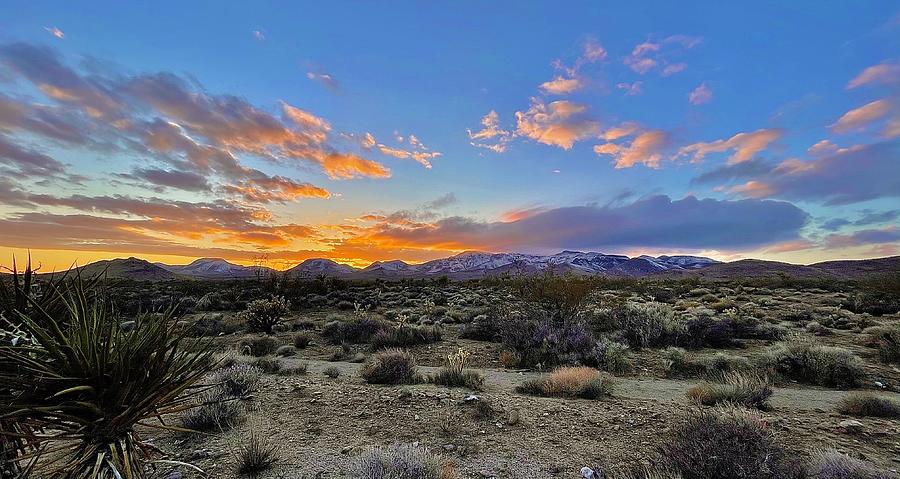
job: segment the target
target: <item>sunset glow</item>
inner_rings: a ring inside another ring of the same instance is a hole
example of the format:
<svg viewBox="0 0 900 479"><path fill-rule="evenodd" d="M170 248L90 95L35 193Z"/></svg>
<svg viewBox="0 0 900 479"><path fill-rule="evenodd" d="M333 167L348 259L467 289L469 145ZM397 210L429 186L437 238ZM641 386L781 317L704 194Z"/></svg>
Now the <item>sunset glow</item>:
<svg viewBox="0 0 900 479"><path fill-rule="evenodd" d="M245 266L262 261L279 270L318 256L359 267L391 258L416 263L469 251L551 253L566 249L626 254L697 254L725 260L750 257L803 263L842 258L868 258L900 254L900 9L894 1L773 3L708 2L586 3L562 7L537 3L380 4L214 4L93 2L77 10L64 2L11 2L0 19L0 266L30 251L46 271L127 255L182 265L200 257L220 257Z"/></svg>

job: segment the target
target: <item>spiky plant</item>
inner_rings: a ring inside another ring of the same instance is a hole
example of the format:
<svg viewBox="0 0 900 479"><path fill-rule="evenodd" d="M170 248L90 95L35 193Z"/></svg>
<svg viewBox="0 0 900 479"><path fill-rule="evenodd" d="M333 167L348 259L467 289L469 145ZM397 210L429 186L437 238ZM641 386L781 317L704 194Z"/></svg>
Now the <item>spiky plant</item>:
<svg viewBox="0 0 900 479"><path fill-rule="evenodd" d="M142 440L136 428L142 426L174 429L161 421L163 416L192 406L192 386L211 369L211 352L195 342L186 343L183 334L174 329L171 313L137 315L134 328L125 332L102 296L88 294L83 282L77 278L69 283L48 285L41 301L26 295L27 305L23 309L16 308L14 318L9 319L28 340L0 344L0 383L5 386L0 392L0 436L27 441L28 449L17 461L35 463L35 474L53 478L103 478L144 479L153 448ZM59 305L61 313L51 311L45 305Z"/></svg>

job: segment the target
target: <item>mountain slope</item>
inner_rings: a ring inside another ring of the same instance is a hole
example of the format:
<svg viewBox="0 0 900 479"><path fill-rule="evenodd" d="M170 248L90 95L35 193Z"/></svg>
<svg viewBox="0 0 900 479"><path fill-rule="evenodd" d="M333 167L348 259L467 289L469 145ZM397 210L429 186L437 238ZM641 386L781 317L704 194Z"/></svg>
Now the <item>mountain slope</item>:
<svg viewBox="0 0 900 479"><path fill-rule="evenodd" d="M296 266L285 271L288 276L295 276L303 278L311 278L322 275L337 277L348 277L361 270L345 265L341 264L329 259L318 258L308 259Z"/></svg>
<svg viewBox="0 0 900 479"><path fill-rule="evenodd" d="M159 281L175 279L179 277L177 274L160 267L145 260L133 257L108 260L99 261L77 268L81 275L85 277L91 277L99 275L104 275L108 278L113 279L128 279L142 281Z"/></svg>
<svg viewBox="0 0 900 479"><path fill-rule="evenodd" d="M156 265L168 271L178 274L195 277L210 279L251 278L257 277L260 274L265 275L274 270L264 267L250 267L232 263L220 258L200 258L186 265L168 265L160 263L156 263Z"/></svg>

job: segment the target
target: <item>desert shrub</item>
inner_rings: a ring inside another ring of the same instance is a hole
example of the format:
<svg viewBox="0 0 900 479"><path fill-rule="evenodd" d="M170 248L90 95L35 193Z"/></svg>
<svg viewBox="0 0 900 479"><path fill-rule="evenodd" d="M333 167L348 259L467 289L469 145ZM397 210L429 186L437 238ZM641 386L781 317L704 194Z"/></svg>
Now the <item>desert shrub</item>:
<svg viewBox="0 0 900 479"><path fill-rule="evenodd" d="M334 379L340 376L341 375L341 371L338 367L334 366L328 366L330 367L326 367L323 371L323 374L328 377Z"/></svg>
<svg viewBox="0 0 900 479"><path fill-rule="evenodd" d="M293 335L293 344L296 349L306 349L313 340L313 336L307 332L301 332Z"/></svg>
<svg viewBox="0 0 900 479"><path fill-rule="evenodd" d="M843 398L837 407L838 412L849 415L864 417L882 417L893 418L900 417L900 401L885 397L881 397L869 392L858 392L849 394Z"/></svg>
<svg viewBox="0 0 900 479"><path fill-rule="evenodd" d="M831 330L817 321L811 321L806 324L804 328L807 332L813 334L817 336L823 336L831 334Z"/></svg>
<svg viewBox="0 0 900 479"><path fill-rule="evenodd" d="M720 375L726 373L740 371L745 371L753 368L752 362L747 358L742 356L738 356L722 352L718 352L712 355L700 358L699 362L702 367L704 372L709 375Z"/></svg>
<svg viewBox="0 0 900 479"><path fill-rule="evenodd" d="M470 353L460 348L455 354L448 355L447 364L432 377L432 382L436 384L451 387L465 387L475 390L482 390L484 383L484 378L480 373L466 369L469 363Z"/></svg>
<svg viewBox="0 0 900 479"><path fill-rule="evenodd" d="M900 326L895 325L891 326L874 326L867 328L863 331L866 335L866 344L870 346L878 349L881 360L890 363L900 363Z"/></svg>
<svg viewBox="0 0 900 479"><path fill-rule="evenodd" d="M276 296L270 299L260 299L249 302L246 308L241 314L241 318L245 320L249 331L271 334L276 327L290 311L290 304L284 297Z"/></svg>
<svg viewBox="0 0 900 479"><path fill-rule="evenodd" d="M465 339L494 342L500 341L502 332L500 321L491 316L482 314L475 317L472 322L464 325L460 328L459 337Z"/></svg>
<svg viewBox="0 0 900 479"><path fill-rule="evenodd" d="M255 337L243 339L240 343L240 350L242 352L255 357L260 357L273 354L281 344L278 340L272 337L266 336L261 336L259 337Z"/></svg>
<svg viewBox="0 0 900 479"><path fill-rule="evenodd" d="M332 320L325 324L322 331L322 336L333 344L349 343L354 344L368 342L373 336L382 331L390 329L391 325L384 321L374 319L367 317L361 318L354 318L350 320Z"/></svg>
<svg viewBox="0 0 900 479"><path fill-rule="evenodd" d="M631 347L637 349L654 346L664 346L674 343L682 334L685 326L676 319L674 310L669 305L662 303L643 303L627 302L613 310L621 338Z"/></svg>
<svg viewBox="0 0 900 479"><path fill-rule="evenodd" d="M629 347L625 344L613 341L604 338L596 344L587 362L597 367L602 370L616 374L621 374L629 371L632 367L632 363L629 357Z"/></svg>
<svg viewBox="0 0 900 479"><path fill-rule="evenodd" d="M277 444L270 441L268 436L261 434L256 428L252 428L249 438L245 441L241 441L237 448L233 453L235 457L235 469L239 475L255 477L260 473L269 469L280 461L280 452Z"/></svg>
<svg viewBox="0 0 900 479"><path fill-rule="evenodd" d="M776 443L774 435L765 421L756 412L733 406L722 406L717 408L691 411L683 421L672 428L670 435L658 449L659 458L681 474L686 479L776 479L800 477L799 467L793 464L781 446Z"/></svg>
<svg viewBox="0 0 900 479"><path fill-rule="evenodd" d="M759 409L766 409L768 405L768 400L774 391L768 378L763 375L750 373L727 373L720 377L718 381L707 381L697 385L688 390L687 396L697 402L704 405L709 406L726 402Z"/></svg>
<svg viewBox="0 0 900 479"><path fill-rule="evenodd" d="M238 322L228 322L219 315L212 316L204 316L200 318L189 327L189 334L193 336L216 336L235 333L240 330L241 326Z"/></svg>
<svg viewBox="0 0 900 479"><path fill-rule="evenodd" d="M451 465L444 462L440 457L433 454L426 448L414 445L403 445L386 448L376 447L368 450L353 460L348 468L349 476L358 479L452 479L456 477Z"/></svg>
<svg viewBox="0 0 900 479"><path fill-rule="evenodd" d="M851 388L857 386L865 374L862 360L857 356L844 348L818 345L806 342L790 342L777 345L770 349L763 359L763 363L777 372L791 378L819 385L842 388Z"/></svg>
<svg viewBox="0 0 900 479"><path fill-rule="evenodd" d="M425 344L429 344L440 341L442 336L441 329L435 326L418 326L401 323L396 326L379 331L369 340L370 344L374 350L390 348L410 347Z"/></svg>
<svg viewBox="0 0 900 479"><path fill-rule="evenodd" d="M209 382L215 385L227 396L243 397L253 390L260 381L262 370L255 366L244 363L238 363L228 367L217 370L209 377Z"/></svg>
<svg viewBox="0 0 900 479"><path fill-rule="evenodd" d="M595 346L592 332L582 322L529 319L511 320L504 321L503 326L502 340L505 347L518 355L518 366L546 368L562 364L575 364L581 362L584 357L590 354Z"/></svg>
<svg viewBox="0 0 900 479"><path fill-rule="evenodd" d="M551 319L564 321L573 319L588 297L594 290L596 286L594 278L571 275L559 275L548 269L545 273L538 275L528 275L517 278L513 285L515 289L524 300L537 304L551 315Z"/></svg>
<svg viewBox="0 0 900 479"><path fill-rule="evenodd" d="M808 479L898 479L897 475L891 472L880 469L873 465L862 460L854 458L836 451L819 451L812 456L806 469Z"/></svg>
<svg viewBox="0 0 900 479"><path fill-rule="evenodd" d="M360 371L361 377L369 383L378 384L411 384L419 382L420 378L413 358L408 352L398 349L391 349L376 353L364 363Z"/></svg>
<svg viewBox="0 0 900 479"><path fill-rule="evenodd" d="M226 396L213 389L212 393L201 396L198 406L185 412L181 419L183 426L188 429L201 432L222 431L232 428L240 422L245 409L237 398Z"/></svg>
<svg viewBox="0 0 900 479"><path fill-rule="evenodd" d="M555 370L547 376L528 381L516 388L518 392L529 394L545 396L592 399L598 399L612 395L613 382L612 377L590 367L563 367Z"/></svg>
<svg viewBox="0 0 900 479"><path fill-rule="evenodd" d="M900 311L900 273L895 272L887 274L874 275L860 282L858 286L858 291L848 308L856 313L867 313L875 315L893 314Z"/></svg>
<svg viewBox="0 0 900 479"><path fill-rule="evenodd" d="M277 359L269 357L261 357L253 360L250 364L255 367L266 373L273 374L278 373L281 369L281 363Z"/></svg>
<svg viewBox="0 0 900 479"><path fill-rule="evenodd" d="M720 348L733 346L737 335L733 323L727 320L717 319L708 314L700 314L685 323L685 333L681 342L684 346L695 348L707 346L706 347Z"/></svg>

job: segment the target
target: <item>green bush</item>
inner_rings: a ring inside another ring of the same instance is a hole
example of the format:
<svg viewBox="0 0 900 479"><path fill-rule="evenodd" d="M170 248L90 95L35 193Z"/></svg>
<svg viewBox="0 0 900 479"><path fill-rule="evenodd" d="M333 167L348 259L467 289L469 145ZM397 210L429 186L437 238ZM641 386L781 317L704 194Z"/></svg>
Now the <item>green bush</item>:
<svg viewBox="0 0 900 479"><path fill-rule="evenodd" d="M874 347L878 349L881 360L888 363L900 363L900 326L894 325L892 326L874 326L867 328L863 331L867 336L866 341L869 346Z"/></svg>
<svg viewBox="0 0 900 479"><path fill-rule="evenodd" d="M241 314L241 318L245 320L250 332L256 332L268 334L272 334L274 329L290 311L290 304L284 297L276 296L270 299L260 299L249 302L246 308Z"/></svg>
<svg viewBox="0 0 900 479"><path fill-rule="evenodd" d="M245 339L240 342L240 346L241 352L255 357L259 357L274 354L280 345L280 342L275 338L267 336L262 336Z"/></svg>
<svg viewBox="0 0 900 479"><path fill-rule="evenodd" d="M900 401L886 397L881 397L869 392L850 393L842 399L837 408L838 412L849 415L864 417L875 417L896 418L900 417Z"/></svg>
<svg viewBox="0 0 900 479"><path fill-rule="evenodd" d="M135 433L135 426L183 409L195 399L187 391L212 368L211 352L196 341L186 341L183 332L178 332L169 314L140 314L129 331L122 330L119 319L112 316L105 295L91 295L79 281L66 287L51 284L44 300L55 301L58 308L33 308L29 314L18 314L19 329L25 340L0 347L0 414L7 421L28 425L43 432L30 438L28 445L38 457L50 449L55 451L52 461L38 460L34 475L43 475L51 467L56 477L103 478L118 474L124 477L144 477L148 457L153 449ZM11 431L5 428L2 433L5 444Z"/></svg>
<svg viewBox="0 0 900 479"><path fill-rule="evenodd" d="M857 386L865 375L862 359L844 348L819 345L806 342L789 342L777 345L769 350L763 360L765 365L790 378L819 385L845 389Z"/></svg>
<svg viewBox="0 0 900 479"><path fill-rule="evenodd" d="M666 346L675 343L684 331L685 325L677 320L674 310L667 304L654 302L644 303L627 302L612 311L621 337L631 348L640 349L646 347Z"/></svg>

